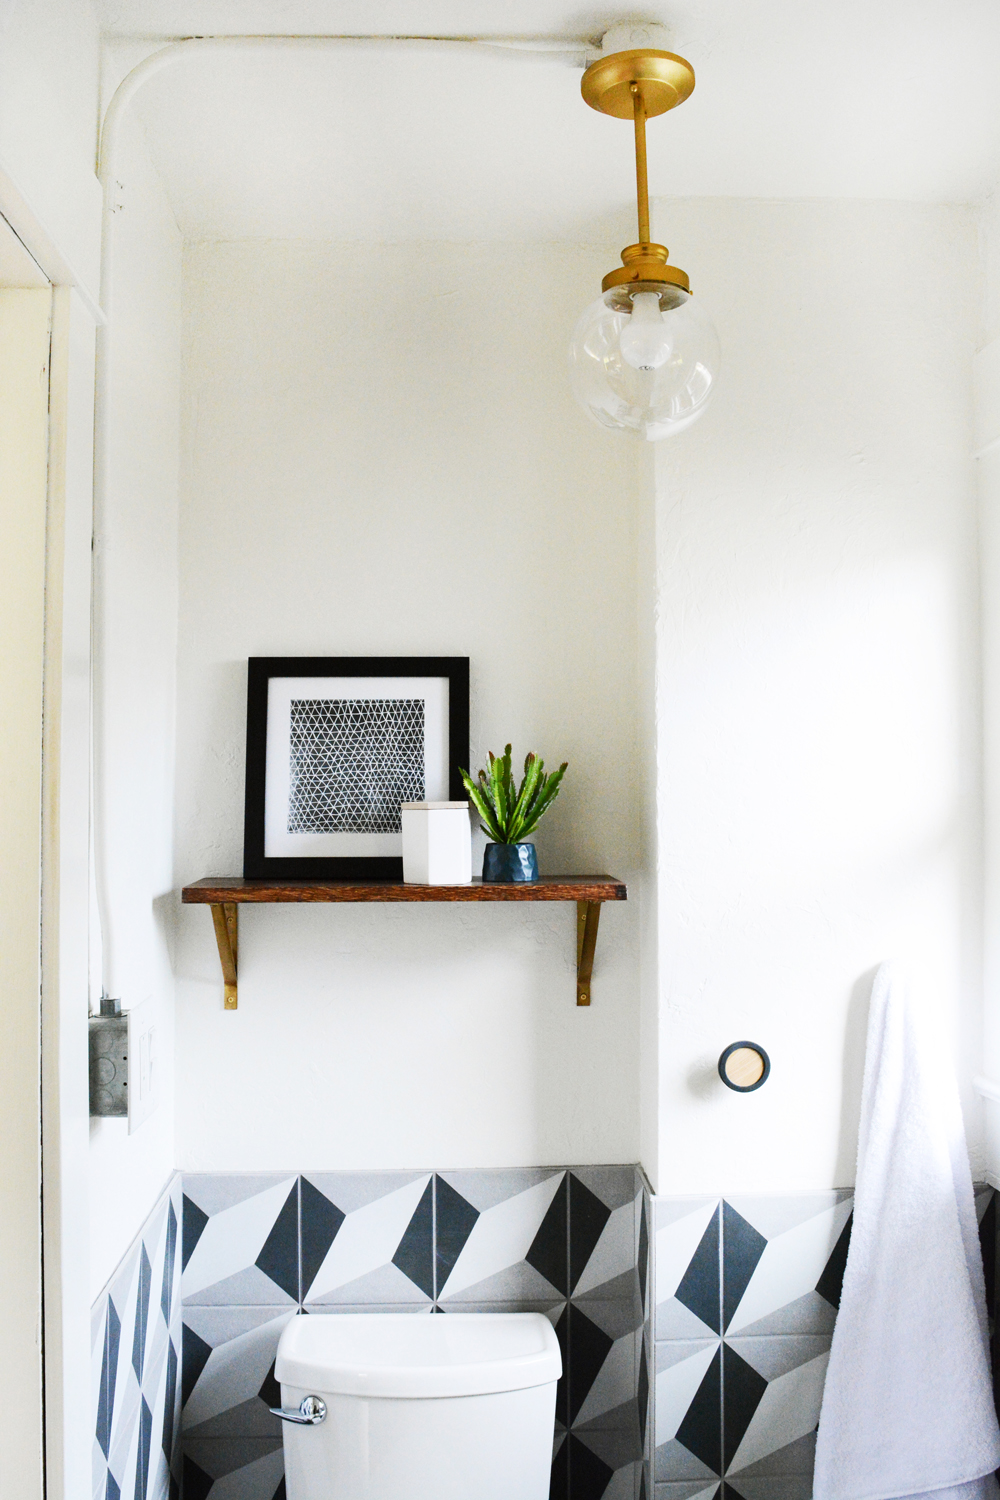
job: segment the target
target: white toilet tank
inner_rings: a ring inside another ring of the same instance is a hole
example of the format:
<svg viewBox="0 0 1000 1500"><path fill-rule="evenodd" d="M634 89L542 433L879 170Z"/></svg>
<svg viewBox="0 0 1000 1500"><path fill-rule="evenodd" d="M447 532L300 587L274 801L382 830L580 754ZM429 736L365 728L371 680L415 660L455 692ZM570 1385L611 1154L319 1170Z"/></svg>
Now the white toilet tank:
<svg viewBox="0 0 1000 1500"><path fill-rule="evenodd" d="M281 1385L287 1500L548 1500L553 1445L556 1383L561 1373L561 1356L553 1328L542 1314L442 1314L327 1314L296 1317L283 1329L274 1370Z"/></svg>

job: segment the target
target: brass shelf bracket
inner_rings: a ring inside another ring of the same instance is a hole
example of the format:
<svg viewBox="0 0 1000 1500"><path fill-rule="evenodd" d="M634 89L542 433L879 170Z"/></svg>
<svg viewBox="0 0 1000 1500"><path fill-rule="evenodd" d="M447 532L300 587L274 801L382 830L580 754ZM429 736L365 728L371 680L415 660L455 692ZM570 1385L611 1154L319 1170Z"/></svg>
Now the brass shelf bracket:
<svg viewBox="0 0 1000 1500"><path fill-rule="evenodd" d="M599 902L577 901L577 1006L589 1006L591 1002L591 983L601 905Z"/></svg>
<svg viewBox="0 0 1000 1500"><path fill-rule="evenodd" d="M239 904L392 902L444 902L575 901L577 908L577 1006L591 1005L591 983L600 912L603 902L627 900L625 883L607 874L577 876L543 876L532 882L491 883L477 879L456 886L429 886L390 880L348 881L276 881L232 876L208 877L182 889L182 902L210 906L223 975L226 1011L237 1010L238 935L237 918Z"/></svg>
<svg viewBox="0 0 1000 1500"><path fill-rule="evenodd" d="M213 904L211 910L224 981L224 1009L230 1011L238 1008L238 972L237 968L238 950L238 908L235 903Z"/></svg>

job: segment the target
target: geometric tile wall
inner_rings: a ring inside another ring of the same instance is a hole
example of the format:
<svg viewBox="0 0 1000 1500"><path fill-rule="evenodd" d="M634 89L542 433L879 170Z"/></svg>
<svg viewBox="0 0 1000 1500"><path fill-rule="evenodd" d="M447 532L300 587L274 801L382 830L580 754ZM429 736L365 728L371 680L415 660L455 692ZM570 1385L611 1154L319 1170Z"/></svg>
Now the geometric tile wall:
<svg viewBox="0 0 1000 1500"><path fill-rule="evenodd" d="M285 1500L281 1424L267 1409L281 1400L273 1363L281 1329L295 1315L328 1316L354 1311L447 1315L459 1311L540 1311L554 1323L565 1367L557 1392L551 1493L554 1500L636 1500L642 1487L649 1365L644 1330L648 1220L642 1213L642 1175L629 1165L537 1169L183 1176L183 1325L182 1388L183 1500Z"/></svg>
<svg viewBox="0 0 1000 1500"><path fill-rule="evenodd" d="M638 1167L599 1166L543 1169L186 1176L169 1187L93 1312L94 1500L285 1500L280 1423L267 1410L281 1399L273 1368L278 1337L289 1317L348 1312L542 1311L555 1325L565 1373L557 1390L551 1500L808 1500L823 1381L849 1243L852 1201L850 1190L805 1194L677 1198L653 1197ZM1000 1342L994 1336L994 1290L1000 1269L1000 1209L992 1188L976 1190L995 1374L1000 1376Z"/></svg>
<svg viewBox="0 0 1000 1500"><path fill-rule="evenodd" d="M991 1363L995 1404L1000 1418L1000 1325L997 1318L997 1291L1000 1286L1000 1195L990 1188L977 1189L976 1203L979 1220L980 1242L983 1251L985 1288L989 1331Z"/></svg>
<svg viewBox="0 0 1000 1500"><path fill-rule="evenodd" d="M849 1189L811 1194L651 1199L654 1243L652 1256L654 1372L649 1421L653 1429L652 1474L654 1500L809 1500L823 1385L850 1237L852 1195ZM984 1239L984 1260L996 1259L995 1194L988 1188L977 1191L976 1204Z"/></svg>
<svg viewBox="0 0 1000 1500"><path fill-rule="evenodd" d="M181 1350L180 1250L181 1192L179 1177L175 1177L151 1212L137 1240L92 1308L93 1500L173 1500L179 1496L181 1391L179 1377Z"/></svg>

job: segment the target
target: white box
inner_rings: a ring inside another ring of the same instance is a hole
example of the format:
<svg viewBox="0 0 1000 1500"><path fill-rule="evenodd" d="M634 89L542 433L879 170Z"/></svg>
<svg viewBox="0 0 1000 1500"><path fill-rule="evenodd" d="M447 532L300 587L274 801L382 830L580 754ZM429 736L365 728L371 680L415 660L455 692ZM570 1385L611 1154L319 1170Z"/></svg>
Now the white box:
<svg viewBox="0 0 1000 1500"><path fill-rule="evenodd" d="M422 802L401 805L403 870L404 883L432 885L471 884L471 827L468 802Z"/></svg>

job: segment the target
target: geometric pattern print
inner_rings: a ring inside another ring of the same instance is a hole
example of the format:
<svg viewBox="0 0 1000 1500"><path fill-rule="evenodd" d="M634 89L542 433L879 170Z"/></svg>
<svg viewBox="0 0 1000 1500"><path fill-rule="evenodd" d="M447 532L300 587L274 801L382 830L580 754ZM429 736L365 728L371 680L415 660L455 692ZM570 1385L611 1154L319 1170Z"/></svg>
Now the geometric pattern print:
<svg viewBox="0 0 1000 1500"><path fill-rule="evenodd" d="M93 1500L172 1500L180 1494L180 1443L181 1386L179 1376L181 1346L180 1257L181 1194L179 1177L175 1177L153 1210L111 1282L92 1307Z"/></svg>
<svg viewBox="0 0 1000 1500"><path fill-rule="evenodd" d="M287 821L288 833L398 833L401 826L400 803L423 800L425 789L424 760L424 699L353 700L346 699L292 699L290 707L290 782Z"/></svg>
<svg viewBox="0 0 1000 1500"><path fill-rule="evenodd" d="M630 1166L408 1173L382 1172L311 1173L301 1176L184 1177L183 1292L183 1444L185 1500L284 1500L281 1425L267 1410L281 1399L273 1368L278 1339L290 1316L357 1312L540 1311L552 1321L562 1350L564 1370L557 1392L552 1481L553 1500L636 1500L641 1487L649 1382L643 1299L648 1223L643 1227L641 1176Z"/></svg>
<svg viewBox="0 0 1000 1500"><path fill-rule="evenodd" d="M656 1500L768 1500L779 1491L783 1500L809 1500L823 1384L849 1244L853 1195L848 1189L821 1193L708 1199L652 1199L655 1231L652 1258L655 1351L652 1472ZM980 1220L993 1199L991 1189L976 1195Z"/></svg>

